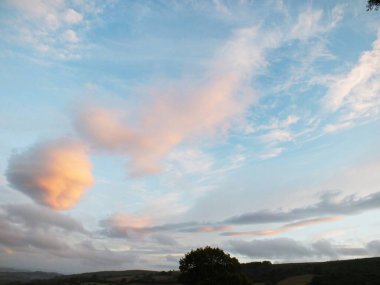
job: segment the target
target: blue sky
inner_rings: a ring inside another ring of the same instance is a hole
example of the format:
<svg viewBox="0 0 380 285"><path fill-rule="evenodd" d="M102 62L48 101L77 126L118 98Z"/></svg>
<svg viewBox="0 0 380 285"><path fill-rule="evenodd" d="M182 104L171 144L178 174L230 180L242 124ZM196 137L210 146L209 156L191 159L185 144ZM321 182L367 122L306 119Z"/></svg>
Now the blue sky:
<svg viewBox="0 0 380 285"><path fill-rule="evenodd" d="M366 1L153 1L7 0L0 3L0 128L0 224L0 266L70 273L106 269L175 269L182 255L193 248L209 245L223 248L241 261L268 260L275 262L311 261L378 256L380 252L379 228L380 188L379 126L380 90L380 23L378 11L366 12Z"/></svg>

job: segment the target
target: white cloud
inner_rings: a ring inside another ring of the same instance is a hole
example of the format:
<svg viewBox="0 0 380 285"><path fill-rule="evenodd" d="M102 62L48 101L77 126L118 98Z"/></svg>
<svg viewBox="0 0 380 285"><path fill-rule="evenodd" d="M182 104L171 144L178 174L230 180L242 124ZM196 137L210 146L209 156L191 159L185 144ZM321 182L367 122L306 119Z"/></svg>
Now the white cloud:
<svg viewBox="0 0 380 285"><path fill-rule="evenodd" d="M320 34L325 33L334 28L337 24L343 17L344 10L342 5L338 5L333 8L331 16L327 23L323 23L323 14L324 14L322 10L316 10L309 8L303 12L299 14L297 22L295 26L291 30L289 36L290 39L294 39L307 40L312 37L318 36Z"/></svg>
<svg viewBox="0 0 380 285"><path fill-rule="evenodd" d="M276 157L280 155L285 149L281 147L275 147L277 148L272 148L261 153L259 156L262 159L268 159Z"/></svg>
<svg viewBox="0 0 380 285"><path fill-rule="evenodd" d="M79 59L85 46L84 38L80 38L79 35L83 36L88 29L92 27L94 21L102 12L108 4L108 0L103 3L88 3L75 1L73 2L65 0L30 0L28 1L17 0L13 1L7 1L4 3L16 12L8 20L9 24L4 35L7 39L17 45L21 45L35 51L35 55L56 59L66 60L69 59ZM81 45L77 44L81 41Z"/></svg>
<svg viewBox="0 0 380 285"><path fill-rule="evenodd" d="M333 133L339 130L347 129L353 125L352 122L348 121L349 122L344 122L340 123L330 124L326 125L323 129L326 133Z"/></svg>
<svg viewBox="0 0 380 285"><path fill-rule="evenodd" d="M212 168L213 160L211 156L199 150L195 149L192 149L188 149L180 150L176 150L168 155L168 164L169 170L174 171L179 175L184 175L188 174L201 173L205 174L209 172Z"/></svg>
<svg viewBox="0 0 380 285"><path fill-rule="evenodd" d="M231 16L231 13L225 3L223 3L223 0L213 0L213 4L214 4L216 10L222 14L226 16Z"/></svg>
<svg viewBox="0 0 380 285"><path fill-rule="evenodd" d="M71 43L75 43L79 42L79 39L75 31L74 31L70 29L71 30L66 30L64 34L64 37L67 42Z"/></svg>
<svg viewBox="0 0 380 285"><path fill-rule="evenodd" d="M66 22L72 24L76 24L82 21L83 19L83 15L79 13L73 9L72 10L71 8L66 11L64 18Z"/></svg>
<svg viewBox="0 0 380 285"><path fill-rule="evenodd" d="M335 112L342 108L346 108L346 115L350 118L354 119L358 117L361 117L372 111L378 113L378 109L380 102L379 96L380 92L380 32L379 30L377 38L372 45L372 50L367 51L362 53L358 62L348 73L337 76L329 86L329 90L324 101L326 107L328 111Z"/></svg>
<svg viewBox="0 0 380 285"><path fill-rule="evenodd" d="M285 130L278 129L269 132L261 136L260 138L263 142L268 143L276 143L287 142L293 140L294 137L293 136L289 131Z"/></svg>

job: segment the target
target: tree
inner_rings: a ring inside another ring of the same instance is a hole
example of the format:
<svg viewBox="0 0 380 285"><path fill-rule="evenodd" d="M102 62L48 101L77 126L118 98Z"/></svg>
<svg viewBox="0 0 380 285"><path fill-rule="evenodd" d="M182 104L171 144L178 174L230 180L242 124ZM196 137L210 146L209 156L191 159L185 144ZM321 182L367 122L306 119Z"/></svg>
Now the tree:
<svg viewBox="0 0 380 285"><path fill-rule="evenodd" d="M378 10L380 7L380 0L368 0L367 5L367 11L374 10Z"/></svg>
<svg viewBox="0 0 380 285"><path fill-rule="evenodd" d="M180 266L179 267L180 270L179 281L184 284L195 285L241 285L250 284L246 278L241 272L239 263L237 259L232 257L219 248L212 248L206 245L206 247L193 250L186 254L179 262Z"/></svg>

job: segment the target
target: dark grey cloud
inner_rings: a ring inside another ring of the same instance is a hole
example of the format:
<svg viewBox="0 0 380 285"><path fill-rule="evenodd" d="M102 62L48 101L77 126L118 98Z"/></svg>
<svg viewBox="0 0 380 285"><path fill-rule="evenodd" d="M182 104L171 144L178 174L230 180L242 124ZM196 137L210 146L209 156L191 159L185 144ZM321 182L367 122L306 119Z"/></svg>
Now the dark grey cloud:
<svg viewBox="0 0 380 285"><path fill-rule="evenodd" d="M320 240L310 244L305 243L287 238L275 238L273 239L255 239L251 241L235 240L231 240L226 243L226 247L233 253L243 255L251 258L258 259L285 260L292 260L318 258L325 258L332 259L350 257L365 257L377 255L380 251L380 240L373 241L358 247L348 247L344 245L335 244L325 240Z"/></svg>
<svg viewBox="0 0 380 285"><path fill-rule="evenodd" d="M247 231L235 231L223 232L219 235L226 236L267 236L276 235L290 231L294 229L300 228L313 225L316 224L335 221L341 219L340 216L334 216L332 217L321 217L303 220L291 223L286 224L280 227L268 229L261 230Z"/></svg>
<svg viewBox="0 0 380 285"><path fill-rule="evenodd" d="M380 191L360 198L354 195L347 196L337 202L334 201L334 195L328 193L321 196L319 201L316 203L307 207L295 208L289 211L278 210L274 211L266 210L247 213L229 218L224 221L225 224L243 225L252 224L258 224L275 223L288 222L315 217L330 215L355 215L366 211L380 208Z"/></svg>
<svg viewBox="0 0 380 285"><path fill-rule="evenodd" d="M337 193L326 193L320 196L319 200L315 203L305 207L294 208L288 211L278 210L266 210L247 213L237 216L231 217L222 221L198 222L189 222L165 224L153 226L137 227L121 226L112 223L112 218L101 221L100 225L102 229L100 233L105 236L113 238L136 238L153 233L163 232L192 233L221 232L221 235L227 236L248 235L248 234L262 236L279 234L297 228L305 226L310 226L316 223L333 221L343 216L359 214L369 210L380 209L380 192L378 192L362 197L358 197L354 195L347 196L337 201ZM228 229L228 226L250 225L261 224L270 224L272 223L287 223L284 226L266 231L235 232Z"/></svg>
<svg viewBox="0 0 380 285"><path fill-rule="evenodd" d="M58 238L50 232L43 231L36 229L26 229L17 225L2 219L0 222L0 244L7 248L20 250L39 249L37 250L56 251L65 250L68 248L64 241Z"/></svg>
<svg viewBox="0 0 380 285"><path fill-rule="evenodd" d="M177 240L174 238L172 236L160 233L158 233L156 234L150 235L150 240L151 240L158 243L158 244L166 246L177 246L178 244Z"/></svg>
<svg viewBox="0 0 380 285"><path fill-rule="evenodd" d="M376 256L376 255L380 255L380 240L376 240L372 241L368 243L367 244L367 249L369 253L370 251L370 254Z"/></svg>
<svg viewBox="0 0 380 285"><path fill-rule="evenodd" d="M261 240L257 239L249 242L240 240L233 240L229 242L229 247L232 252L251 257L255 258L264 259L296 259L302 257L308 257L312 255L312 250L300 243L294 240L286 238L279 238L277 239L263 239Z"/></svg>
<svg viewBox="0 0 380 285"><path fill-rule="evenodd" d="M334 247L329 241L325 240L320 240L312 244L312 247L315 252L322 257L325 256L333 257L334 258L338 258L338 253L337 253L335 248Z"/></svg>
<svg viewBox="0 0 380 285"><path fill-rule="evenodd" d="M99 268L105 267L110 268L124 264L134 264L138 259L138 254L128 251L114 251L109 249L105 246L99 247L95 246L93 242L83 235L78 236L76 232L68 231L71 227L64 223L63 229L51 226L46 227L46 224L34 228L21 223L16 222L3 218L4 216L0 220L0 247L4 248L12 252L12 255L25 253L43 256L51 256L65 260L71 260L75 261L79 260L85 264Z"/></svg>
<svg viewBox="0 0 380 285"><path fill-rule="evenodd" d="M3 218L16 224L22 225L28 228L37 228L46 229L51 227L55 227L60 228L67 231L77 232L85 234L89 233L85 229L81 223L70 217L47 208L34 205L30 204L10 204L8 205L1 205L0 208L2 210L2 214Z"/></svg>
<svg viewBox="0 0 380 285"><path fill-rule="evenodd" d="M0 244L6 247L21 249L27 249L31 247L35 249L55 251L59 251L68 249L66 243L58 237L64 236L70 233L85 235L89 235L81 223L72 218L49 209L35 205L29 204L11 204L7 205L0 205Z"/></svg>

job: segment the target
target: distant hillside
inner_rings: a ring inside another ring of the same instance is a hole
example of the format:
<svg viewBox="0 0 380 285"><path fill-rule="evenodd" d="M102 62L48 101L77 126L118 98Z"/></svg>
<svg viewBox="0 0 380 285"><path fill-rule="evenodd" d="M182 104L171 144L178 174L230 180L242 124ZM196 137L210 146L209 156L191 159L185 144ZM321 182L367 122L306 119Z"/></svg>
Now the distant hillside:
<svg viewBox="0 0 380 285"><path fill-rule="evenodd" d="M252 281L256 285L366 285L380 285L380 258L368 258L361 259L338 261L306 263L272 264L268 262L255 262L242 264L242 270ZM6 277L12 279L0 279L0 284L14 285L18 284L29 285L109 285L122 284L135 285L164 284L181 285L177 283L178 271L163 272L140 270L127 270L125 271L112 271L92 272L70 275L59 275L55 273L33 272L8 272Z"/></svg>
<svg viewBox="0 0 380 285"><path fill-rule="evenodd" d="M96 285L127 284L133 285L154 284L166 284L179 285L177 282L178 272L170 271L162 271L162 272L142 270L127 270L125 271L110 271L92 272L69 275L61 275L51 276L49 279L45 278L31 278L34 280L16 279L19 277L18 273L12 272L8 274L14 278L8 282L0 283L2 285L16 285L20 284L27 285Z"/></svg>
<svg viewBox="0 0 380 285"><path fill-rule="evenodd" d="M61 276L61 274L55 273L36 271L35 272L29 271L19 271L16 269L10 269L2 268L3 271L0 271L0 284L11 284L26 283L32 280L40 280L51 279L55 277ZM8 270L8 272L4 271Z"/></svg>
<svg viewBox="0 0 380 285"><path fill-rule="evenodd" d="M364 259L360 259L337 261L306 263L272 264L268 262L251 262L253 263L242 264L243 272L256 283L268 285L278 284L282 280L296 276L308 276L310 280L309 283L304 283L302 284L321 285L327 284L332 285L348 285L352 284L359 285L365 284L370 285L374 284L379 285L380 283L380 258L366 258Z"/></svg>

